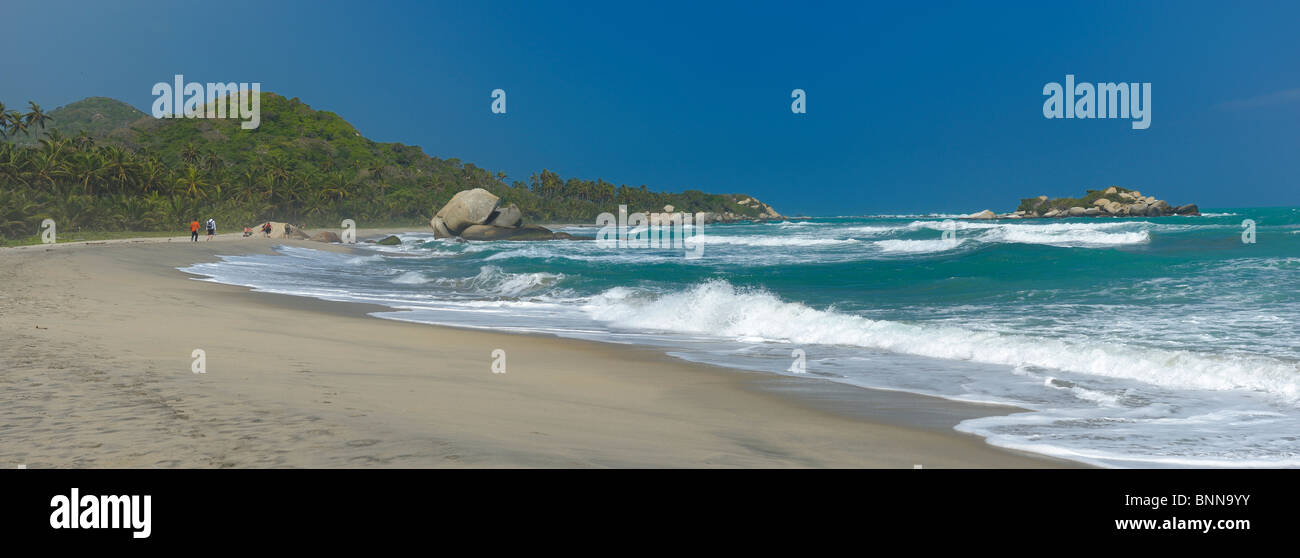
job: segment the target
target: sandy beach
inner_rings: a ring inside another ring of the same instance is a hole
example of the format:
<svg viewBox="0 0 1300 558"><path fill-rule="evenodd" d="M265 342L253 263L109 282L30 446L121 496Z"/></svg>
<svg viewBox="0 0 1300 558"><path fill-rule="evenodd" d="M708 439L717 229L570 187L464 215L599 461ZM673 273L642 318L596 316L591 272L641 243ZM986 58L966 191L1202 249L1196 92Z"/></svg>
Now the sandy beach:
<svg viewBox="0 0 1300 558"><path fill-rule="evenodd" d="M230 254L269 252L276 243L348 251L309 241L245 239L233 234L195 243L179 237L0 248L0 465L34 468L317 467L619 467L1072 467L1076 464L1000 449L950 428L964 418L1015 412L1013 408L970 405L934 398L718 368L674 359L654 350L583 341L431 326L369 317L379 307L252 292L244 288L199 281L175 268ZM507 373L491 372L493 350L507 351ZM196 348L206 354L206 374L190 371Z"/></svg>

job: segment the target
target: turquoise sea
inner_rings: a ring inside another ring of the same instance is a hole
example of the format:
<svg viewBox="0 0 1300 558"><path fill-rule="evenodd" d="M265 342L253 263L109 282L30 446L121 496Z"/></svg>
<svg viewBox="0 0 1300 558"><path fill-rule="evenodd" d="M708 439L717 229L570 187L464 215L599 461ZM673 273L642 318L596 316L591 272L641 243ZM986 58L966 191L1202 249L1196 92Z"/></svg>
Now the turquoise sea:
<svg viewBox="0 0 1300 558"><path fill-rule="evenodd" d="M957 429L983 436L992 444L1115 467L1300 467L1300 208L1207 209L1204 217L967 221L940 215L886 215L821 218L773 223L711 225L701 228L702 257L687 259L683 249L621 249L592 242L462 242L404 233L400 247L360 244L353 254L280 245L276 255L233 256L183 269L208 280L295 295L387 305L395 310L379 317L655 346L682 359L969 401L1013 404L1029 412L964 421ZM1243 220L1255 221L1254 243L1243 242ZM572 227L564 231L594 237L596 228Z"/></svg>

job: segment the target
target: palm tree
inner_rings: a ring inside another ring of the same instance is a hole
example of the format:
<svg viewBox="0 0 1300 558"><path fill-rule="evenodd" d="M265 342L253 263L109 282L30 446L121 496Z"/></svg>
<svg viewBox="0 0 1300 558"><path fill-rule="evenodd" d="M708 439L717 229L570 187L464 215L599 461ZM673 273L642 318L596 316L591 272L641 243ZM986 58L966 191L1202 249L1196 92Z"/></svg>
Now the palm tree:
<svg viewBox="0 0 1300 558"><path fill-rule="evenodd" d="M250 166L244 168L244 170L238 174L238 181L239 187L235 194L235 199L244 204L248 204L253 201L256 197L260 174L259 169Z"/></svg>
<svg viewBox="0 0 1300 558"><path fill-rule="evenodd" d="M16 137L19 132L21 132L25 135L29 135L28 130L28 125L24 122L21 114L16 111L8 111L6 118L8 122L6 136L9 137Z"/></svg>
<svg viewBox="0 0 1300 558"><path fill-rule="evenodd" d="M205 197L208 183L199 172L198 168L193 165L187 165L179 178L176 179L176 185L181 194L187 195L191 199L201 198Z"/></svg>
<svg viewBox="0 0 1300 558"><path fill-rule="evenodd" d="M351 186L351 182L347 176L342 172L331 173L331 178L329 187L323 189L318 193L327 199L331 198L335 198L341 201L348 196L349 190Z"/></svg>
<svg viewBox="0 0 1300 558"><path fill-rule="evenodd" d="M200 164L203 169L211 173L215 173L221 170L225 167L225 161L215 154L205 154L200 157Z"/></svg>
<svg viewBox="0 0 1300 558"><path fill-rule="evenodd" d="M31 169L29 174L33 182L49 184L51 192L57 191L56 180L61 177L64 169L62 164L54 154L39 153L32 158L30 163Z"/></svg>
<svg viewBox="0 0 1300 558"><path fill-rule="evenodd" d="M282 156L276 155L266 163L265 170L267 190L265 194L267 201L274 207L278 207L279 200L285 196L283 191L287 189L292 173L292 163Z"/></svg>
<svg viewBox="0 0 1300 558"><path fill-rule="evenodd" d="M117 183L119 193L124 193L133 182L138 173L135 162L131 160L130 153L116 146L107 146L104 152L106 158L104 167L106 175Z"/></svg>
<svg viewBox="0 0 1300 558"><path fill-rule="evenodd" d="M194 144L191 142L186 144L186 146L182 148L179 154L182 160L188 163L193 164L197 161L200 155L200 152Z"/></svg>
<svg viewBox="0 0 1300 558"><path fill-rule="evenodd" d="M146 194L157 193L157 190L166 182L166 169L155 159L150 158L139 164L139 178L138 182L141 192Z"/></svg>
<svg viewBox="0 0 1300 558"><path fill-rule="evenodd" d="M11 144L3 141L0 145L0 179L7 179L6 182L10 180L26 185L27 183L23 176L23 171L26 164L26 159L23 151L17 149Z"/></svg>
<svg viewBox="0 0 1300 558"><path fill-rule="evenodd" d="M73 139L73 144L80 150L87 150L92 149L95 145L95 140L83 130L82 130L78 136ZM55 133L59 132L55 129Z"/></svg>
<svg viewBox="0 0 1300 558"><path fill-rule="evenodd" d="M0 190L0 236L12 238L34 234L36 230L33 223L38 215L39 208L38 204L28 198L21 192Z"/></svg>
<svg viewBox="0 0 1300 558"><path fill-rule="evenodd" d="M44 113L40 106L33 101L29 101L29 106L31 110L24 117L26 125L30 127L38 127L42 132L46 127L47 123L53 122L53 118Z"/></svg>
<svg viewBox="0 0 1300 558"><path fill-rule="evenodd" d="M103 172L104 166L102 159L93 153L81 153L73 158L71 166L71 175L76 182L81 185L84 192L88 194L93 194L94 190L92 182L97 181Z"/></svg>

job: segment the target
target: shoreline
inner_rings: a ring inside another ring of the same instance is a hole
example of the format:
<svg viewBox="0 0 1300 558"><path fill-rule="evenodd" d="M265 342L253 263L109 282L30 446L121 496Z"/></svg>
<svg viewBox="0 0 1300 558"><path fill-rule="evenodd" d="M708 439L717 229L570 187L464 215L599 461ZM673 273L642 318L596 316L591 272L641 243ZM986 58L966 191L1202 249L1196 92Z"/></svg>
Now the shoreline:
<svg viewBox="0 0 1300 558"><path fill-rule="evenodd" d="M281 244L350 252L352 248L315 242L241 237L233 232L212 242L154 238L2 248L6 294L0 305L11 319L1 327L14 342L0 352L4 404L0 406L0 460L45 467L914 467L1088 467L1079 463L991 446L979 437L951 429L961 419L1018 412L1019 408L971 404L931 397L691 363L650 348L544 336L418 324L369 316L385 307L269 293L202 280L176 269L221 255L264 251ZM490 373L493 349L507 350L507 374ZM206 351L207 374L190 373L192 348ZM408 229L357 231L360 238Z"/></svg>

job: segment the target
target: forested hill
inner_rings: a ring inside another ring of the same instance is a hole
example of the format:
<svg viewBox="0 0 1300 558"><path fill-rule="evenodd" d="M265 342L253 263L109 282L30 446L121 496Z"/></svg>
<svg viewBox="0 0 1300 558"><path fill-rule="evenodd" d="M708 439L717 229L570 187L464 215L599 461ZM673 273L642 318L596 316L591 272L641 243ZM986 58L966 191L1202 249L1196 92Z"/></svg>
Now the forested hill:
<svg viewBox="0 0 1300 558"><path fill-rule="evenodd" d="M58 130L65 135L76 135L83 130L89 135L96 138L105 138L117 130L127 131L129 124L149 116L134 107L118 100L105 97L90 97L56 109L48 114L53 120L43 129L30 130L28 134L18 133L12 140L23 145L33 145L43 138L48 138L53 131Z"/></svg>
<svg viewBox="0 0 1300 558"><path fill-rule="evenodd" d="M27 115L10 106L0 127L9 140L0 144L0 235L32 235L41 219L51 217L65 227L93 230L171 230L202 216L234 224L251 224L270 219L298 222L313 226L336 226L343 217L370 224L422 224L457 191L480 186L519 206L529 221L594 222L596 215L624 203L634 210L654 210L670 204L681 210L758 216L764 208L739 194L708 194L694 189L670 194L606 182L563 178L545 169L524 181L505 182L505 176L455 159L432 158L416 146L370 141L336 113L315 110L301 101L263 91L260 128L243 130L238 119L156 119L120 101L101 97L89 98L43 114L36 105Z"/></svg>

